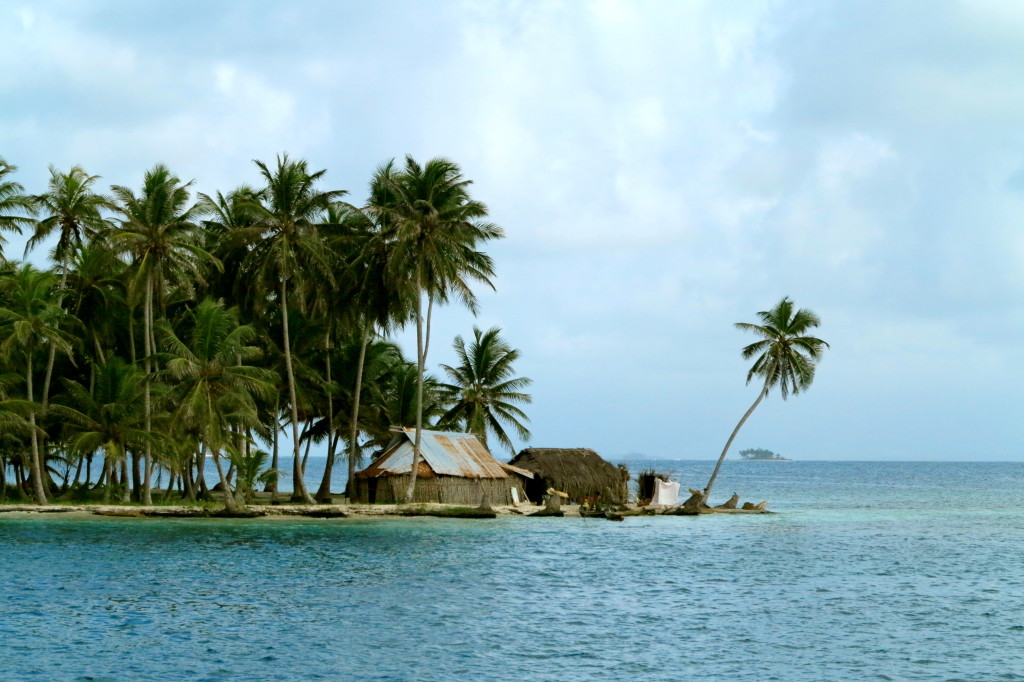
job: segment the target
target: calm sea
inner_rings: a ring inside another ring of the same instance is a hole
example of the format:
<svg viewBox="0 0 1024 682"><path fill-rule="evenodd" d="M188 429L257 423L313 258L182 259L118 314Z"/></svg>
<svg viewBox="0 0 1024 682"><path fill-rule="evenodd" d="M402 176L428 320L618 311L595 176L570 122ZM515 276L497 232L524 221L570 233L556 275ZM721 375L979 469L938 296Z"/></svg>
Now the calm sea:
<svg viewBox="0 0 1024 682"><path fill-rule="evenodd" d="M1024 680L1024 463L726 463L715 493L722 501L735 490L745 500L768 500L777 515L633 518L617 524L599 520L500 518L489 522L422 519L197 521L86 519L0 514L0 680L683 680ZM704 484L711 462L655 462L690 488Z"/></svg>

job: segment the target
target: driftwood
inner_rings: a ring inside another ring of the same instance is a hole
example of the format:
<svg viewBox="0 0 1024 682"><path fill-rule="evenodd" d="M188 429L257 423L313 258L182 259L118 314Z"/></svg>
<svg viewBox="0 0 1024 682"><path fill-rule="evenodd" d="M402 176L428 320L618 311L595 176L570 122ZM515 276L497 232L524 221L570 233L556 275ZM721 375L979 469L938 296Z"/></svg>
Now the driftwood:
<svg viewBox="0 0 1024 682"><path fill-rule="evenodd" d="M762 501L756 505L750 502L743 503L742 508L743 510L756 511L764 511L767 505L767 501Z"/></svg>
<svg viewBox="0 0 1024 682"><path fill-rule="evenodd" d="M728 501L721 505L714 507L717 509L736 509L738 505L740 499L738 494L734 493L729 499Z"/></svg>

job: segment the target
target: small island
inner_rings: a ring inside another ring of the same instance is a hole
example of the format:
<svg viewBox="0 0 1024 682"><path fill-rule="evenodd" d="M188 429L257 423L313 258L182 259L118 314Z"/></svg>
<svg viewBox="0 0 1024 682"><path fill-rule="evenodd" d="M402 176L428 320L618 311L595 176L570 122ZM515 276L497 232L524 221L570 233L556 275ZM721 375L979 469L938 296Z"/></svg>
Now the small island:
<svg viewBox="0 0 1024 682"><path fill-rule="evenodd" d="M752 448L739 451L740 455L743 460L756 461L793 461L772 451L761 448Z"/></svg>

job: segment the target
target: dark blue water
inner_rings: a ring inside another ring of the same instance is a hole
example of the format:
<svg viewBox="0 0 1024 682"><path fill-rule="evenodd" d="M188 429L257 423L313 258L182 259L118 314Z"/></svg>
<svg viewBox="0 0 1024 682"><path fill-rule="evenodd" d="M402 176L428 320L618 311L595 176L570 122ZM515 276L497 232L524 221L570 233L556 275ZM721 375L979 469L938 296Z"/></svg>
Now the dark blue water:
<svg viewBox="0 0 1024 682"><path fill-rule="evenodd" d="M52 680L303 679L342 680L619 680L1024 680L1024 464L728 462L716 488L722 500L735 490L745 499L767 499L778 515L630 518L623 523L578 519L249 521L76 519L0 514L0 679ZM658 469L675 471L685 486L698 487L710 471L708 462L656 463Z"/></svg>

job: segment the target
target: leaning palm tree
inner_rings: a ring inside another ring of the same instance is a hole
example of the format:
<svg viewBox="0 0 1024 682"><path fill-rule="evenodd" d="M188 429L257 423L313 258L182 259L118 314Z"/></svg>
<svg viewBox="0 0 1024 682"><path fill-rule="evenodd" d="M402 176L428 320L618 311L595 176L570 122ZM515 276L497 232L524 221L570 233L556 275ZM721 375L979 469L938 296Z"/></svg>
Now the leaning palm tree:
<svg viewBox="0 0 1024 682"><path fill-rule="evenodd" d="M463 302L475 315L477 299L469 285L474 280L493 287L491 280L494 274L492 258L477 249L479 243L504 236L501 228L483 220L489 214L484 204L471 198L468 188L472 181L465 179L456 164L444 158L432 159L422 166L407 155L404 172L391 174L389 185L391 196L380 210L388 214L396 243L395 254L390 263L392 282L412 282L417 334L417 364L419 381L413 462L406 500L413 500L421 451L423 420L422 387L429 344L430 324L433 305L454 299Z"/></svg>
<svg viewBox="0 0 1024 682"><path fill-rule="evenodd" d="M145 174L141 191L137 196L131 189L121 186L111 187L117 202L115 209L120 216L118 229L111 231L108 238L116 250L131 257L135 271L133 289L143 288L144 348L145 371L148 376L155 370L152 360L156 350L155 327L155 308L162 305L168 281L184 271L198 275L201 262L215 260L200 246L195 221L200 209L190 203L190 183L183 183L165 166L159 164ZM145 458L145 474L141 498L144 504L152 504L151 489L153 462L151 447L147 440ZM152 397L147 384L146 396L147 430L152 429Z"/></svg>
<svg viewBox="0 0 1024 682"><path fill-rule="evenodd" d="M238 308L225 309L222 303L206 299L189 314L189 331L184 340L180 339L166 322L160 325L166 351L171 358L161 376L173 387L169 396L172 404L176 406L173 423L194 430L199 434L204 454L211 453L224 491L228 512L236 512L237 504L221 463L221 455L231 449L238 433L244 433L256 425L258 414L256 399L268 397L272 393L275 379L273 372L249 364L260 355L259 350L251 344L257 335L252 325L239 325Z"/></svg>
<svg viewBox="0 0 1024 682"><path fill-rule="evenodd" d="M456 423L477 436L487 448L488 433L493 432L499 443L515 455L514 445L502 423L509 425L523 441L529 439L530 433L523 422L529 422L528 416L515 404L531 403L532 397L521 391L533 382L527 377L516 377L513 365L521 354L500 337L500 328L494 327L484 332L474 326L474 340L467 346L461 335L455 338L452 346L460 363L454 367L442 365L452 383L442 385L454 404L441 419L441 423Z"/></svg>
<svg viewBox="0 0 1024 682"><path fill-rule="evenodd" d="M759 404L776 386L785 401L791 393L795 395L808 389L813 382L816 366L829 344L821 339L806 335L808 331L820 325L820 319L812 311L805 309L794 309L794 304L787 296L771 309L757 313L761 324L735 323L738 329L754 333L760 340L742 349L742 357L746 360L756 358L747 375L747 384L756 377L762 381L761 389L756 400L743 416L729 437L703 493L703 502L706 503L719 470L734 439L742 426Z"/></svg>
<svg viewBox="0 0 1024 682"><path fill-rule="evenodd" d="M24 193L24 187L20 184L8 179L7 176L16 171L17 167L8 163L4 158L0 157L0 264L5 261L2 247L6 240L2 235L2 231L12 231L20 234L22 229L32 225L34 221L29 217L35 210L35 200Z"/></svg>
<svg viewBox="0 0 1024 682"><path fill-rule="evenodd" d="M332 284L334 279L331 254L318 226L332 203L345 194L344 190L322 191L317 186L326 170L311 172L305 160L291 161L286 154L278 157L275 169L258 160L254 161L267 185L259 193L259 200L252 200L248 207L254 216L255 227L249 229L251 249L242 267L248 272L252 272L263 285L262 292L269 300L276 296L276 303L280 307L283 338L283 353L288 386L293 438L293 499L312 502L303 480L300 453L298 390L289 330L289 307L292 297L297 297L302 308L302 298L309 281L317 278Z"/></svg>

